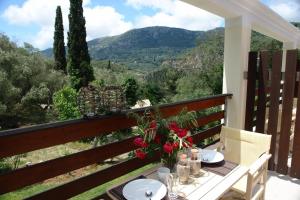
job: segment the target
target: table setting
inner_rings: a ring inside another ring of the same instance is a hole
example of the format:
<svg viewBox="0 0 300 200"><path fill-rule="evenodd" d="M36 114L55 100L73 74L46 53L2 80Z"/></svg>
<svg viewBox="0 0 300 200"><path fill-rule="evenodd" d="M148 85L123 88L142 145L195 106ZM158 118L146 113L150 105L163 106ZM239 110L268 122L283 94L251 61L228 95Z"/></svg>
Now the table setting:
<svg viewBox="0 0 300 200"><path fill-rule="evenodd" d="M197 182L202 179L205 180L205 173L214 173L224 177L238 165L224 160L224 156L220 153L215 151L196 148L190 148L185 151L177 153L177 161L175 165L175 170L172 170L160 164L148 174L142 175L132 179L120 185L109 190L108 193L116 199L119 200L162 200L173 200L188 199L186 194L183 192L186 188L194 186L194 182Z"/></svg>
<svg viewBox="0 0 300 200"><path fill-rule="evenodd" d="M125 199L130 200L165 200L188 199L188 195L199 188L215 176L219 180L231 172L237 165L224 160L224 154L213 150L201 149L194 144L191 130L197 126L196 116L195 112L188 112L184 109L176 117L169 119L163 119L158 111L153 114L145 112L142 116L132 113L132 116L136 118L137 126L133 130L136 136L132 143L138 148L132 153L138 158L143 160L155 155L160 157L161 163L149 173L131 179L126 182L108 190L109 196L116 200L121 200Z"/></svg>

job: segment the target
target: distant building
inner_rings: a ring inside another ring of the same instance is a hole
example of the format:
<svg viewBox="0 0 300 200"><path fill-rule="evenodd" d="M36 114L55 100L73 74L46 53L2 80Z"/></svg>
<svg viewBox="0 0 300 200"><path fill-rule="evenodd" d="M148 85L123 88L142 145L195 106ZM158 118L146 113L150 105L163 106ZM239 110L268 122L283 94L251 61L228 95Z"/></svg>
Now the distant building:
<svg viewBox="0 0 300 200"><path fill-rule="evenodd" d="M136 104L132 107L130 108L133 109L147 107L151 106L151 103L149 99L143 99L145 100L140 100L136 102Z"/></svg>

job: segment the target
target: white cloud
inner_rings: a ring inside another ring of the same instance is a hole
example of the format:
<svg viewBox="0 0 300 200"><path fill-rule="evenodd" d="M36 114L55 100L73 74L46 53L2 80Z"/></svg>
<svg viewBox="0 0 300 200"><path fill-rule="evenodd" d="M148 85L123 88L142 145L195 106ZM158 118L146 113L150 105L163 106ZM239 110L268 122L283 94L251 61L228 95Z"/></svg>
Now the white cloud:
<svg viewBox="0 0 300 200"><path fill-rule="evenodd" d="M91 0L83 0L84 15L86 19L87 40L93 39L98 37L115 35L120 34L130 29L156 25L183 28L194 30L208 30L223 25L223 19L210 13L177 0L128 0L124 1L129 5L139 10L145 7L153 9L156 13L152 15L143 15L138 17L132 22L126 21L123 15L116 11L113 7L107 6L92 6ZM28 42L41 49L51 47L53 42L53 37L55 13L57 5L60 5L62 9L65 32L67 34L68 27L69 0L25 0L22 5L12 5L7 8L2 15L8 23L26 28L33 25L38 28L38 31L33 35L28 38L30 38ZM65 35L65 39L67 39L66 34Z"/></svg>
<svg viewBox="0 0 300 200"><path fill-rule="evenodd" d="M157 25L164 26L168 26L188 29L193 30L208 30L213 28L218 27L223 25L223 19L206 11L193 6L178 0L163 0L165 1L157 0L150 0L146 1L142 0L127 0L127 4L137 9L140 9L144 7L150 7L159 11L151 16L144 15L136 19L135 24L136 27L141 27Z"/></svg>
<svg viewBox="0 0 300 200"><path fill-rule="evenodd" d="M288 0L290 1L282 0L275 0L271 1L270 2L270 8L272 9L284 18L289 21L299 22L300 20L300 0Z"/></svg>
<svg viewBox="0 0 300 200"><path fill-rule="evenodd" d="M126 3L131 6L135 8L136 9L142 9L144 7L148 7L156 9L160 9L166 11L171 11L168 9L174 6L174 4L173 0L140 0L126 0Z"/></svg>
<svg viewBox="0 0 300 200"><path fill-rule="evenodd" d="M124 16L117 12L113 7L105 6L97 6L92 8L88 7L84 7L84 14L86 19L87 39L89 40L98 37L106 36L110 36L120 34L128 30L133 28L133 26L131 22L127 22L124 20Z"/></svg>
<svg viewBox="0 0 300 200"><path fill-rule="evenodd" d="M30 24L35 24L44 26L51 25L54 23L55 11L58 4L62 7L63 14L64 12L65 14L68 9L69 4L67 0L53 0L49 1L43 0L27 0L20 6L15 5L11 5L4 11L3 16L3 17L7 19L9 23L16 25L21 25L26 26ZM64 21L65 19L67 15L64 15Z"/></svg>
<svg viewBox="0 0 300 200"><path fill-rule="evenodd" d="M29 25L33 24L38 26L39 30L36 35L32 36L29 42L38 48L43 49L51 46L53 42L53 34L54 28L55 12L57 5L60 5L62 9L65 33L65 39L67 39L66 34L68 30L68 22L69 4L69 0L27 0L20 6L12 5L7 8L4 12L2 16L11 24L19 26L24 26L24 28ZM103 36L120 34L132 28L132 23L124 21L124 17L113 8L108 6L100 6L90 7L90 0L83 0L84 15L86 20L87 40Z"/></svg>

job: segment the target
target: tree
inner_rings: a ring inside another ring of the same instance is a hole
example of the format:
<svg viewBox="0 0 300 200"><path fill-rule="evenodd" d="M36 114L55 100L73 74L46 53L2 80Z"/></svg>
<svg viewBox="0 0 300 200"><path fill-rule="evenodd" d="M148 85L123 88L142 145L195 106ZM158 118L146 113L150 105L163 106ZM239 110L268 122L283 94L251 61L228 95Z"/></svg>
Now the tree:
<svg viewBox="0 0 300 200"><path fill-rule="evenodd" d="M82 0L70 0L69 26L68 39L68 72L71 79L71 83L72 87L78 90L83 86L87 86L89 82L94 80L94 76L93 69L90 64L90 57L86 40L86 36L85 19L83 16Z"/></svg>
<svg viewBox="0 0 300 200"><path fill-rule="evenodd" d="M160 103L164 96L164 95L161 88L160 88L158 84L154 83L147 83L142 89L140 92L141 92L141 96L145 98L149 99L152 105L156 105Z"/></svg>
<svg viewBox="0 0 300 200"><path fill-rule="evenodd" d="M55 64L55 69L64 71L66 74L66 56L64 40L64 31L62 14L60 5L59 7L58 5L56 11L55 25L54 38L53 49Z"/></svg>
<svg viewBox="0 0 300 200"><path fill-rule="evenodd" d="M107 69L110 70L111 68L111 61L109 60L108 62Z"/></svg>
<svg viewBox="0 0 300 200"><path fill-rule="evenodd" d="M130 106L134 106L136 103L138 99L138 95L137 93L139 86L138 88L138 84L137 81L133 78L129 78L127 79L126 79L124 84L123 85L123 86L125 90L126 100L128 105Z"/></svg>
<svg viewBox="0 0 300 200"><path fill-rule="evenodd" d="M42 57L39 53L28 51L28 49L18 47L13 43L9 41L8 37L0 34L0 113L0 129L16 128L23 125L33 124L47 122L47 108L52 102L52 94L63 87L62 86L66 83L66 77L62 72L54 70L54 63Z"/></svg>

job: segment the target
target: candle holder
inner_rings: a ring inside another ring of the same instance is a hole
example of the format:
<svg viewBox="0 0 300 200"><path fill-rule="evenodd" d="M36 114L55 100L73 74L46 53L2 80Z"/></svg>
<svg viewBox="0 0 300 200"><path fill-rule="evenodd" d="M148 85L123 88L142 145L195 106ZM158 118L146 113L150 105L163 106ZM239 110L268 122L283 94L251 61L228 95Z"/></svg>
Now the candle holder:
<svg viewBox="0 0 300 200"><path fill-rule="evenodd" d="M199 150L195 148L194 148L190 150L191 156L188 161L190 166L190 171L191 175L195 177L199 177L201 174L201 160L199 152Z"/></svg>
<svg viewBox="0 0 300 200"><path fill-rule="evenodd" d="M187 159L187 154L182 153L179 157L179 161L177 165L177 171L179 183L184 184L188 184L189 180L190 170L190 166Z"/></svg>

